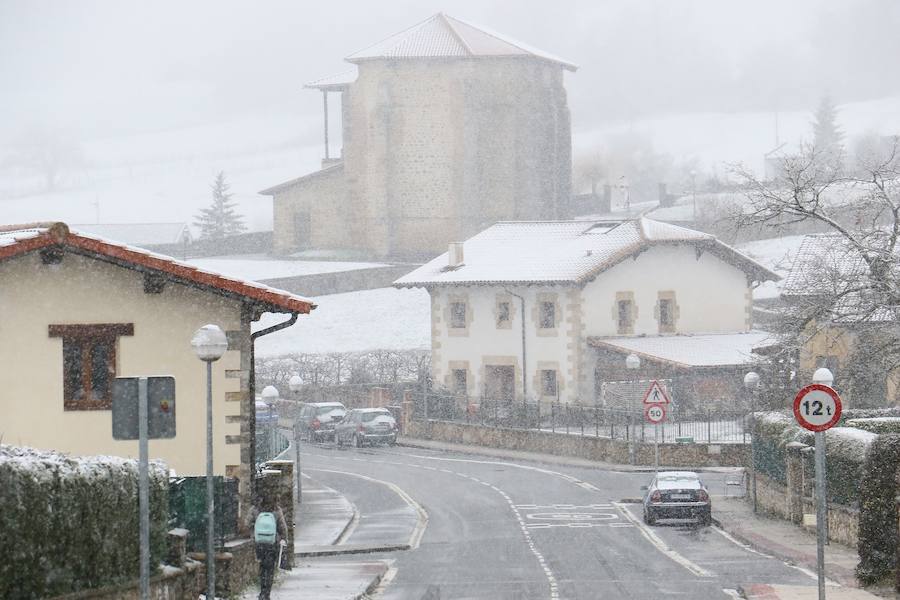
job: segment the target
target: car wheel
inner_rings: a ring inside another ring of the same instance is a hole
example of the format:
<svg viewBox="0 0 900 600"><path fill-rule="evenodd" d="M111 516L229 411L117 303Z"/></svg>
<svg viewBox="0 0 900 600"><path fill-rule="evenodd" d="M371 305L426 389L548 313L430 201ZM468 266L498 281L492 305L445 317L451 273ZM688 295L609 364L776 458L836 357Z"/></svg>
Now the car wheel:
<svg viewBox="0 0 900 600"><path fill-rule="evenodd" d="M644 515L644 522L648 525L654 525L656 521L656 519L653 515L651 511L647 510L645 510Z"/></svg>
<svg viewBox="0 0 900 600"><path fill-rule="evenodd" d="M706 512L701 514L699 520L699 524L703 526L710 526L712 522L711 517L711 512Z"/></svg>
<svg viewBox="0 0 900 600"><path fill-rule="evenodd" d="M344 444L342 439L336 432L335 434L335 441L336 445L340 448L342 448Z"/></svg>
<svg viewBox="0 0 900 600"><path fill-rule="evenodd" d="M363 447L363 443L361 439L360 439L358 435L354 434L353 439L353 446L357 448L361 448Z"/></svg>

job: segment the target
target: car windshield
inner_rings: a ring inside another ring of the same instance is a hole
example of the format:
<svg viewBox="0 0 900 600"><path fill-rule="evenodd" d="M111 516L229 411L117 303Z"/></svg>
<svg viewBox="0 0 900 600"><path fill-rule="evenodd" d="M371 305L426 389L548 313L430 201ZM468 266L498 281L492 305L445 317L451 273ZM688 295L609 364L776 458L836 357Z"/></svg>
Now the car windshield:
<svg viewBox="0 0 900 600"><path fill-rule="evenodd" d="M344 409L340 406L336 405L332 405L330 406L326 406L318 407L316 413L318 415L324 415L336 411L341 411Z"/></svg>
<svg viewBox="0 0 900 600"><path fill-rule="evenodd" d="M685 473L679 473L677 474L661 474L657 477L657 481L662 482L675 482L680 481L691 482L695 482L699 479L697 475L693 474Z"/></svg>
<svg viewBox="0 0 900 600"><path fill-rule="evenodd" d="M361 417L363 422L369 422L374 420L378 417L391 417L391 414L387 411L377 411L375 412L366 412L362 413Z"/></svg>

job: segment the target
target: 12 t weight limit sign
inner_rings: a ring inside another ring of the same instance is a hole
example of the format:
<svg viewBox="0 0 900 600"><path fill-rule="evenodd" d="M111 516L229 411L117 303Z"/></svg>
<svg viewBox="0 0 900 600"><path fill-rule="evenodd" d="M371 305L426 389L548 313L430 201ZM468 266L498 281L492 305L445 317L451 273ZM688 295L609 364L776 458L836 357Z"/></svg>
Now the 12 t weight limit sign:
<svg viewBox="0 0 900 600"><path fill-rule="evenodd" d="M814 432L824 431L834 426L840 418L842 409L841 399L835 390L827 386L819 384L811 384L801 389L794 400L793 407L794 416L799 425Z"/></svg>

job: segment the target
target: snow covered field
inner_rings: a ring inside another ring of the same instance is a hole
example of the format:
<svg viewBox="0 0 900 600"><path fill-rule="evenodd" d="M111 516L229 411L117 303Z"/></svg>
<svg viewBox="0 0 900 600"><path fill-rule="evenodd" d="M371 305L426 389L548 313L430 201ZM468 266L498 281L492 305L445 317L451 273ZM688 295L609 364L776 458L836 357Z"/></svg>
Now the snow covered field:
<svg viewBox="0 0 900 600"><path fill-rule="evenodd" d="M275 356L290 353L315 353L350 352L374 349L430 349L431 318L429 293L421 289L380 288L373 290L321 296L312 299L319 305L310 315L301 315L296 324L284 330L259 338L256 344L257 356ZM265 314L253 329L258 330L284 321L286 316L278 314Z"/></svg>

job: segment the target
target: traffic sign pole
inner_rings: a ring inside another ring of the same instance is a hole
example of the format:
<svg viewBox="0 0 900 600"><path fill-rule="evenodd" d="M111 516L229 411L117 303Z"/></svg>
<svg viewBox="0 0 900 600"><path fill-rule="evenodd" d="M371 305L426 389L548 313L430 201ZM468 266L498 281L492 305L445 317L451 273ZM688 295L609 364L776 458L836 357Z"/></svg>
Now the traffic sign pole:
<svg viewBox="0 0 900 600"><path fill-rule="evenodd" d="M826 502L826 447L825 432L839 421L842 410L842 402L837 392L828 386L820 384L811 384L800 390L794 400L793 409L795 418L802 427L815 432L815 473L816 497L817 561L818 600L825 600L824 548L826 544L827 523Z"/></svg>
<svg viewBox="0 0 900 600"><path fill-rule="evenodd" d="M654 443L655 447L655 472L658 473L659 469L659 422L655 426L655 439Z"/></svg>
<svg viewBox="0 0 900 600"><path fill-rule="evenodd" d="M815 436L815 474L817 498L816 514L817 534L817 558L818 580L818 600L825 600L824 552L826 527L825 528L826 515L825 498L826 494L825 457L825 431L816 431Z"/></svg>

